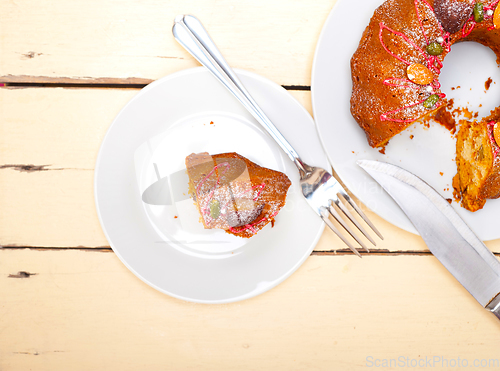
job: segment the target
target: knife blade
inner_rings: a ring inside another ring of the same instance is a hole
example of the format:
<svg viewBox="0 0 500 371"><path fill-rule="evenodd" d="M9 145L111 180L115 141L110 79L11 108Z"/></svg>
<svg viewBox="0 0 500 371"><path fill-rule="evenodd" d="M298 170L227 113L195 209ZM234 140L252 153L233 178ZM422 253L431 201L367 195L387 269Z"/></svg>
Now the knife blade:
<svg viewBox="0 0 500 371"><path fill-rule="evenodd" d="M490 311L500 320L500 262L459 216L448 202L434 189L415 175L397 166L382 162L366 160L358 160L358 165L383 187L386 192L394 199L413 224L432 253L484 308Z"/></svg>

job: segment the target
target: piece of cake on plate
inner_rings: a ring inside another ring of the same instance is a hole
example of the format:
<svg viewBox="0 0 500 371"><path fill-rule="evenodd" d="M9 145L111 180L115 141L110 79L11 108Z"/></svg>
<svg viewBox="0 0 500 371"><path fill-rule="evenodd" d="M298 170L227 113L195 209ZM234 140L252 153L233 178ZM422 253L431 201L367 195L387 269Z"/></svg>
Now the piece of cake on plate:
<svg viewBox="0 0 500 371"><path fill-rule="evenodd" d="M291 184L286 174L259 166L246 158L236 153L225 153L213 155L205 153L193 154L186 157L186 166L189 179L189 192L194 201L201 216L201 221L206 229L222 229L233 235L246 238L252 237L267 224L273 223L276 216L285 204L287 192Z"/></svg>

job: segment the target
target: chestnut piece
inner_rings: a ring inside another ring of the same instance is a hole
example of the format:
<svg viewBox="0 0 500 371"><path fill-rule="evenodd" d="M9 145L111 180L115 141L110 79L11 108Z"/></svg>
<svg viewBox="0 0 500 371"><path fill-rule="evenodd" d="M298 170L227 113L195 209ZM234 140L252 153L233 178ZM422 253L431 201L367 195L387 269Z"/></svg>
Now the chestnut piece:
<svg viewBox="0 0 500 371"><path fill-rule="evenodd" d="M445 30L450 33L458 32L472 15L475 4L475 0L436 0L434 3L434 12Z"/></svg>

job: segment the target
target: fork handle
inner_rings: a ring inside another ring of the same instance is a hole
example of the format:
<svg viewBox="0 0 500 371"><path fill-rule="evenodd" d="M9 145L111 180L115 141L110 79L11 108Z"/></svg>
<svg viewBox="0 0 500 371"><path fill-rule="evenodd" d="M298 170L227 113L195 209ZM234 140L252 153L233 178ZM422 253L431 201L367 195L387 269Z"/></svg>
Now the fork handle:
<svg viewBox="0 0 500 371"><path fill-rule="evenodd" d="M191 15L180 15L175 18L172 32L176 40L218 79L240 102L264 128L278 144L295 164L301 173L308 173L308 166L304 164L296 152L254 100L224 58L200 21L195 17Z"/></svg>

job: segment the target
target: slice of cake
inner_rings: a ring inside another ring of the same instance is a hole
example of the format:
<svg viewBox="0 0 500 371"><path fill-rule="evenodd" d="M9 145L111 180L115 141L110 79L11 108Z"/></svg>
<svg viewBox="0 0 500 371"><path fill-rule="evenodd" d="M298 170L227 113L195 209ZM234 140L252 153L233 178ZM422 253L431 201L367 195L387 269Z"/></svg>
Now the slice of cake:
<svg viewBox="0 0 500 371"><path fill-rule="evenodd" d="M287 192L292 183L284 173L262 167L236 153L225 153L213 155L205 153L193 154L186 157L186 166L189 179L189 193L195 202L201 216L201 221L206 229L222 229L231 234L249 239L270 222L274 223L274 219L285 204Z"/></svg>
<svg viewBox="0 0 500 371"><path fill-rule="evenodd" d="M457 172L453 180L454 194L457 199L461 199L461 203L463 207L470 211L477 211L483 207L487 199L497 198L500 197L500 149L499 145L500 141L500 123L495 120L487 119L480 122L469 122L464 120L460 122L461 126L457 136L456 152Z"/></svg>

